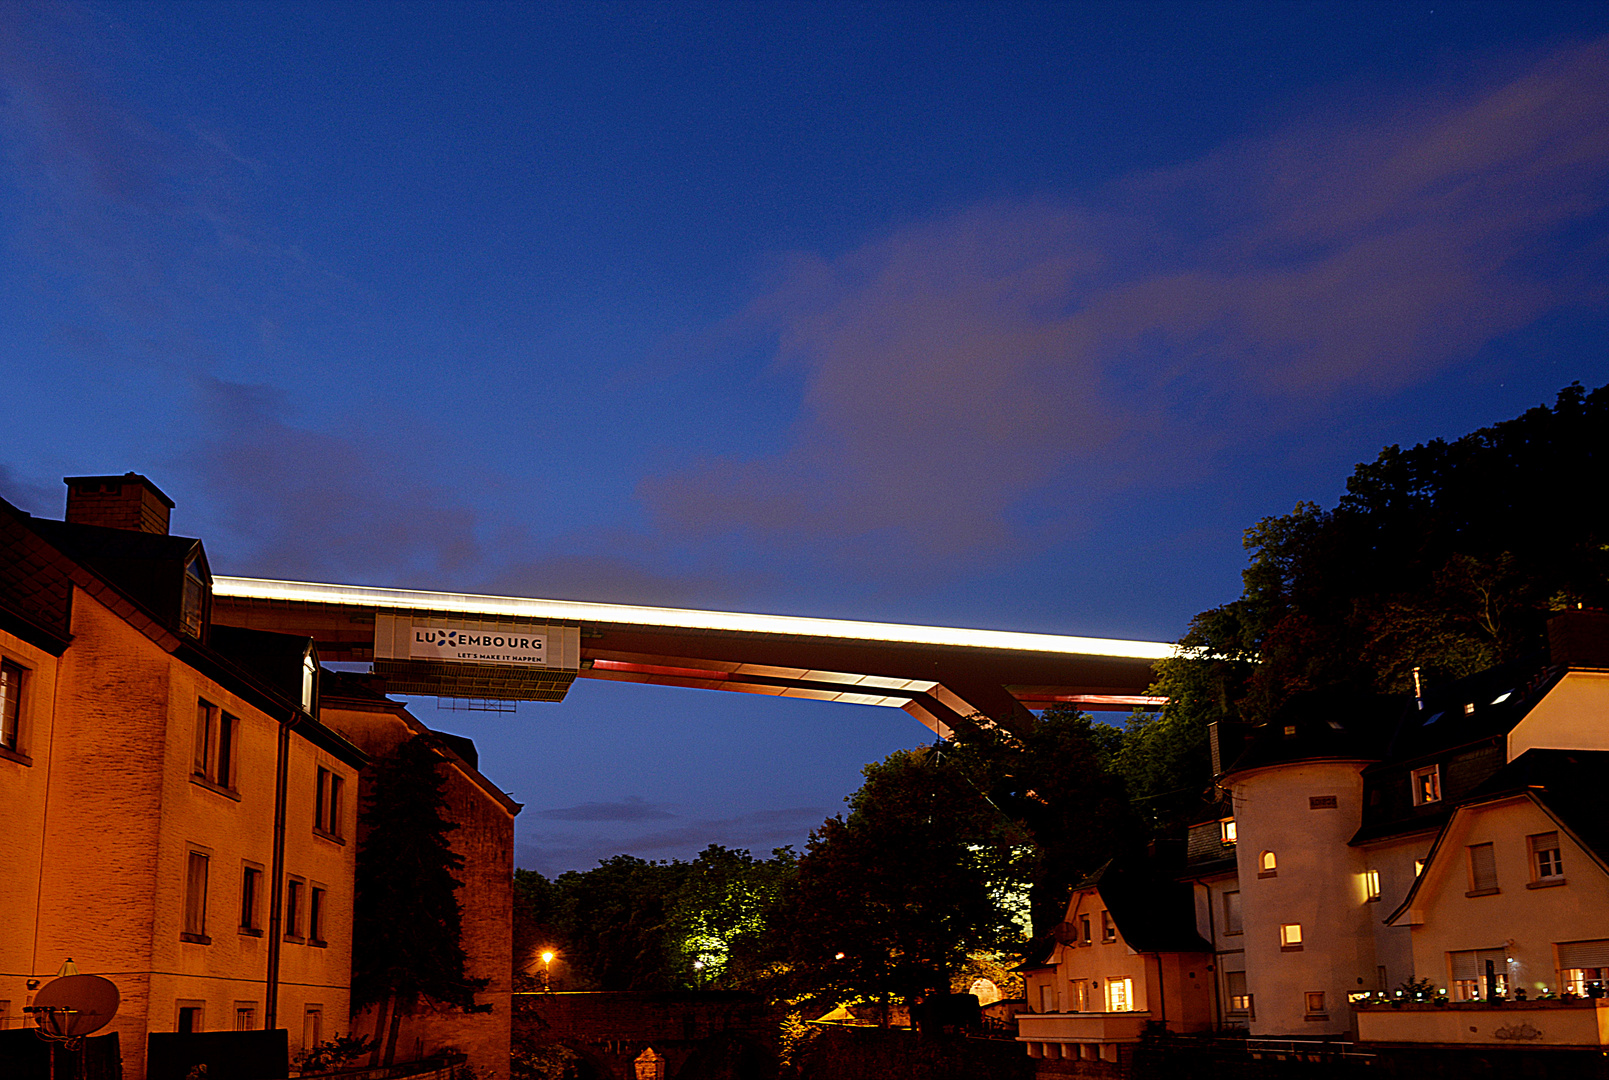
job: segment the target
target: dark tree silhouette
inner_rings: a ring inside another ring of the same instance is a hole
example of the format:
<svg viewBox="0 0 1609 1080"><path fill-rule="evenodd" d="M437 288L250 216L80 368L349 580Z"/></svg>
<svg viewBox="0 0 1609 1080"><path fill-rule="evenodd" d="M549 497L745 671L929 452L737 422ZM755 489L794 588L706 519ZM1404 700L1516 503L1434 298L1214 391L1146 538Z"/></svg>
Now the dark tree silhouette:
<svg viewBox="0 0 1609 1080"><path fill-rule="evenodd" d="M461 910L456 892L462 883L453 875L464 866L463 858L452 851L446 837L459 826L443 817L446 802L437 741L429 735L415 735L375 762L360 821L361 841L357 857L352 994L355 1008L377 1006L375 1054L392 1063L403 1017L425 1006L469 1008L487 981L469 978L461 939Z"/></svg>

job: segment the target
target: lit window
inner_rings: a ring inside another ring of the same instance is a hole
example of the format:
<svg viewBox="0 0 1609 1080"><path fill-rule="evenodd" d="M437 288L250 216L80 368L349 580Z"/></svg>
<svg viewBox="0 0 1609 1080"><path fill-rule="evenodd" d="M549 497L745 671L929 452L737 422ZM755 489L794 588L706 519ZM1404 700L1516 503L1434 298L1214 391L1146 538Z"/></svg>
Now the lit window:
<svg viewBox="0 0 1609 1080"><path fill-rule="evenodd" d="M1424 859L1416 859L1414 863L1414 873L1416 878L1421 875L1426 864Z"/></svg>
<svg viewBox="0 0 1609 1080"><path fill-rule="evenodd" d="M1363 879L1365 902L1378 901L1381 896L1380 876L1378 870L1371 870L1364 871Z"/></svg>
<svg viewBox="0 0 1609 1080"><path fill-rule="evenodd" d="M1467 715L1473 715L1475 711L1475 707L1474 703L1466 703L1463 708L1464 714Z"/></svg>
<svg viewBox="0 0 1609 1080"><path fill-rule="evenodd" d="M1107 1012L1117 1012L1132 1011L1134 1007L1132 988L1132 979L1127 977L1112 977L1106 981Z"/></svg>
<svg viewBox="0 0 1609 1080"><path fill-rule="evenodd" d="M1494 848L1492 843L1469 845L1468 850L1470 877L1470 888L1469 895L1484 895L1499 892Z"/></svg>
<svg viewBox="0 0 1609 1080"><path fill-rule="evenodd" d="M1424 805L1440 801L1441 797L1439 781L1439 766L1431 766L1416 770L1412 774L1413 796L1414 805Z"/></svg>
<svg viewBox="0 0 1609 1080"><path fill-rule="evenodd" d="M1117 937L1117 931L1114 922L1108 910L1101 913L1102 927L1102 939L1103 943L1108 943L1115 942Z"/></svg>
<svg viewBox="0 0 1609 1080"><path fill-rule="evenodd" d="M1321 991L1315 992L1305 992L1306 1011L1309 1016L1319 1016L1325 1013L1325 993Z"/></svg>
<svg viewBox="0 0 1609 1080"><path fill-rule="evenodd" d="M1237 840L1237 830L1236 821L1232 818L1220 821L1221 829L1221 841L1225 844L1235 844Z"/></svg>
<svg viewBox="0 0 1609 1080"><path fill-rule="evenodd" d="M1603 993L1605 987L1609 987L1609 940L1588 940L1557 944L1561 988L1581 997L1592 997Z"/></svg>
<svg viewBox="0 0 1609 1080"><path fill-rule="evenodd" d="M209 861L208 855L191 850L188 855L185 900L183 940L206 944L210 943L206 937L206 915Z"/></svg>
<svg viewBox="0 0 1609 1080"><path fill-rule="evenodd" d="M1487 949L1450 952L1448 957L1454 985L1454 1001L1475 1001L1488 996L1488 984L1490 993L1498 997L1506 996L1508 971L1506 950L1501 949Z"/></svg>
<svg viewBox="0 0 1609 1080"><path fill-rule="evenodd" d="M0 661L0 747L16 753L19 749L20 735L20 701L24 669L9 660Z"/></svg>
<svg viewBox="0 0 1609 1080"><path fill-rule="evenodd" d="M1556 831L1532 836L1528 838L1532 854L1532 865L1535 882L1555 882L1562 881L1564 876L1560 850L1559 835Z"/></svg>
<svg viewBox="0 0 1609 1080"><path fill-rule="evenodd" d="M339 775L319 766L316 777L314 829L329 838L340 839L342 822L342 797L343 781Z"/></svg>
<svg viewBox="0 0 1609 1080"><path fill-rule="evenodd" d="M1241 901L1241 895L1238 890L1223 893L1224 923L1224 933L1229 936L1243 933Z"/></svg>
<svg viewBox="0 0 1609 1080"><path fill-rule="evenodd" d="M1248 991L1245 971L1225 972L1226 993L1230 1014L1251 1014L1253 1010L1252 996Z"/></svg>
<svg viewBox="0 0 1609 1080"><path fill-rule="evenodd" d="M1277 875L1277 861L1274 851L1263 851L1259 858L1259 876L1265 877Z"/></svg>
<svg viewBox="0 0 1609 1080"><path fill-rule="evenodd" d="M1303 944L1302 928L1300 924L1280 924L1279 931L1281 948L1289 950L1301 949Z"/></svg>

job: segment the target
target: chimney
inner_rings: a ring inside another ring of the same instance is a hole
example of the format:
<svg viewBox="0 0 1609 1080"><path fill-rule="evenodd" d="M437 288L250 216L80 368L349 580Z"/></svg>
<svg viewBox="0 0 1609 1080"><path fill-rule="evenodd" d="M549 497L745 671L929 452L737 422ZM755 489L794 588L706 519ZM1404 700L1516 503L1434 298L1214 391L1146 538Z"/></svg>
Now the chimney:
<svg viewBox="0 0 1609 1080"><path fill-rule="evenodd" d="M130 472L120 476L84 476L63 478L68 487L65 518L68 523L123 529L161 535L168 535L170 513L175 504L145 476Z"/></svg>
<svg viewBox="0 0 1609 1080"><path fill-rule="evenodd" d="M1596 610L1567 610L1549 618L1547 626L1552 664L1574 668L1609 668L1609 613Z"/></svg>

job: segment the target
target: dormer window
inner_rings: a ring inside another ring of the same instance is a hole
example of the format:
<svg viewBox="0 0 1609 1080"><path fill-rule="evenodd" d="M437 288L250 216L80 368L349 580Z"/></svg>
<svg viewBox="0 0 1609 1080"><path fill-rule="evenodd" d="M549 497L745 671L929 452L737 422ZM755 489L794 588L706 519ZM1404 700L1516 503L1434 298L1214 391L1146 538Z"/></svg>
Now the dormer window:
<svg viewBox="0 0 1609 1080"><path fill-rule="evenodd" d="M1237 831L1235 818L1224 819L1220 822L1221 832L1221 842L1226 845L1234 845L1237 841Z"/></svg>
<svg viewBox="0 0 1609 1080"><path fill-rule="evenodd" d="M1416 770L1412 774L1413 801L1416 806L1439 802L1441 798L1439 779L1439 766L1431 766Z"/></svg>
<svg viewBox="0 0 1609 1080"><path fill-rule="evenodd" d="M205 585L198 559L192 558L185 567L181 608L181 631L192 637L200 637L202 632Z"/></svg>

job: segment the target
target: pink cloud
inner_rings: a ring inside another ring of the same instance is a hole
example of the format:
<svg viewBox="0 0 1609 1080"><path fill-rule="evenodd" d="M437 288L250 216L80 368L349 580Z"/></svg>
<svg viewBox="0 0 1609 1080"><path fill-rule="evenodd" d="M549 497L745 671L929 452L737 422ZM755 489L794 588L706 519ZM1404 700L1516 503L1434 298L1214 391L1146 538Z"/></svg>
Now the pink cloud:
<svg viewBox="0 0 1609 1080"><path fill-rule="evenodd" d="M1579 228L1609 203L1609 47L1602 41L1560 52L1499 83L1324 116L1221 149L1183 168L1128 178L1075 204L997 203L906 227L837 258L796 257L780 284L742 316L775 334L777 364L798 366L807 379L803 407L784 452L762 457L718 456L643 483L639 494L673 535L745 538L776 545L815 540L841 561L965 558L1033 543L1024 520L1062 514L1060 506L1210 469L1212 454L1250 435L1310 423L1332 409L1422 383L1553 309L1595 297L1565 276L1532 272L1538 256L1574 258L1604 238Z"/></svg>

